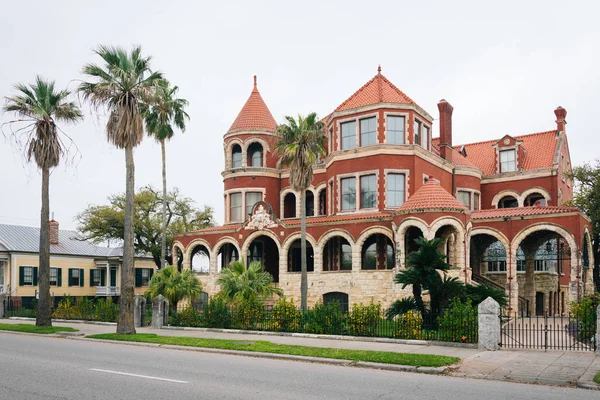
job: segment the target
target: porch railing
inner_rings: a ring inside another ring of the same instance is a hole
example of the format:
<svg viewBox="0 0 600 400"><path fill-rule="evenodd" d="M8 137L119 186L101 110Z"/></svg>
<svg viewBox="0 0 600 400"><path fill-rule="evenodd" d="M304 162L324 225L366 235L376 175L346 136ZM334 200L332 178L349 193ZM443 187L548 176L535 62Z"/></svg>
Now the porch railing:
<svg viewBox="0 0 600 400"><path fill-rule="evenodd" d="M119 296L120 294L120 288L115 286L97 286L96 289L96 296Z"/></svg>

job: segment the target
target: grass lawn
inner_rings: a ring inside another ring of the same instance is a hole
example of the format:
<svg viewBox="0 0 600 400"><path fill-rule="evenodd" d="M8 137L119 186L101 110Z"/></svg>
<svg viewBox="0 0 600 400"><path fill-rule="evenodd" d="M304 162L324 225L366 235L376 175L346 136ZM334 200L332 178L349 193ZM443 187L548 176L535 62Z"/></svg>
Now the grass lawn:
<svg viewBox="0 0 600 400"><path fill-rule="evenodd" d="M305 346L275 344L268 341L242 341L183 337L165 336L159 336L155 334L140 334L130 335L108 334L89 335L88 338L173 345L206 348L234 350L315 357L361 361L416 366L438 367L453 364L461 360L456 357L418 354L375 351L309 347Z"/></svg>
<svg viewBox="0 0 600 400"><path fill-rule="evenodd" d="M53 334L59 332L77 332L77 329L72 328L68 327L54 327L56 326L48 327L38 327L34 325L30 324L0 324L0 331L11 331L31 333L44 334Z"/></svg>
<svg viewBox="0 0 600 400"><path fill-rule="evenodd" d="M600 384L600 372L599 372L595 375L594 380L594 382Z"/></svg>

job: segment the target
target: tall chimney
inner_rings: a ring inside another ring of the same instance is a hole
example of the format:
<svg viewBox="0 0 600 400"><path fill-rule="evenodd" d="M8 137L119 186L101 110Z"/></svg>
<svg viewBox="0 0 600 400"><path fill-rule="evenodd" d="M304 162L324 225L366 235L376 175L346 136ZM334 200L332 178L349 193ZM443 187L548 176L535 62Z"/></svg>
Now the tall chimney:
<svg viewBox="0 0 600 400"><path fill-rule="evenodd" d="M566 109L565 109L560 106L558 106L554 111L555 114L557 119L556 121L557 125L557 130L560 132L564 132L566 127L566 117L567 113Z"/></svg>
<svg viewBox="0 0 600 400"><path fill-rule="evenodd" d="M451 162L452 162L452 118L453 108L446 100L442 99L438 104L438 108L440 116L440 153L443 158Z"/></svg>
<svg viewBox="0 0 600 400"><path fill-rule="evenodd" d="M59 242L59 224L56 220L52 219L49 223L49 243L52 244L57 245Z"/></svg>

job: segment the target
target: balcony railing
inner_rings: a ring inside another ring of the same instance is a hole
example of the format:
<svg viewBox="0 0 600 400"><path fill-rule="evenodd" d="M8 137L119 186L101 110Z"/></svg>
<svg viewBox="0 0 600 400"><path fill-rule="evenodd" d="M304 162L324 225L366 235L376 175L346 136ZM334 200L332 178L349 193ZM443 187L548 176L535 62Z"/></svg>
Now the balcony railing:
<svg viewBox="0 0 600 400"><path fill-rule="evenodd" d="M113 286L97 286L96 289L96 296L119 296L120 292L119 287Z"/></svg>

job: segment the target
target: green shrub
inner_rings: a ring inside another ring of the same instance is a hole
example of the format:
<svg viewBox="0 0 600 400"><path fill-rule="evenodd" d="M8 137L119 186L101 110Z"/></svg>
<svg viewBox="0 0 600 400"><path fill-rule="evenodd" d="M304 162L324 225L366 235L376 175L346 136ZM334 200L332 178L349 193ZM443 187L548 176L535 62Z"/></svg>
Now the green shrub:
<svg viewBox="0 0 600 400"><path fill-rule="evenodd" d="M195 309L190 307L185 309L180 312L174 313L169 316L169 324L174 326L193 327L204 327L204 317L203 313L199 312Z"/></svg>
<svg viewBox="0 0 600 400"><path fill-rule="evenodd" d="M118 318L119 309L119 305L113 302L112 297L108 297L104 300L99 299L96 303L95 308L95 319L100 321L109 322L116 322Z"/></svg>
<svg viewBox="0 0 600 400"><path fill-rule="evenodd" d="M274 330L284 332L295 332L299 330L301 318L301 313L295 305L292 300L288 301L284 298L277 301L273 307L271 314Z"/></svg>
<svg viewBox="0 0 600 400"><path fill-rule="evenodd" d="M459 299L454 299L444 315L438 318L438 334L437 339L444 341L470 343L476 343L478 339L478 311L476 306L474 306L471 300L462 301Z"/></svg>
<svg viewBox="0 0 600 400"><path fill-rule="evenodd" d="M370 305L354 304L352 310L348 316L348 326L350 335L361 336L375 336L376 332L376 329L382 318L381 303L374 303L371 301Z"/></svg>
<svg viewBox="0 0 600 400"><path fill-rule="evenodd" d="M59 302L56 308L53 313L53 318L62 319L74 319L74 315L76 315L75 302L73 298L69 296L64 296Z"/></svg>
<svg viewBox="0 0 600 400"><path fill-rule="evenodd" d="M86 297L80 297L76 299L74 307L74 319L89 320L96 319L94 313L95 315L95 307L93 301Z"/></svg>
<svg viewBox="0 0 600 400"><path fill-rule="evenodd" d="M345 318L342 312L341 304L337 301L334 301L327 304L317 303L312 310L305 312L302 316L302 322L303 332L307 333L324 334L330 334L339 335L343 334L347 331L345 322Z"/></svg>
<svg viewBox="0 0 600 400"><path fill-rule="evenodd" d="M592 296L582 298L577 302L572 302L571 311L575 320L570 323L568 329L570 334L577 340L586 342L593 338L596 329L597 313L597 307L600 302L600 298L597 294Z"/></svg>
<svg viewBox="0 0 600 400"><path fill-rule="evenodd" d="M204 309L204 320L207 327L214 328L231 328L231 317L230 308L226 300L221 296L217 295L210 298Z"/></svg>
<svg viewBox="0 0 600 400"><path fill-rule="evenodd" d="M395 333L393 337L403 339L423 339L423 316L417 311L411 310L396 317L394 321L395 323Z"/></svg>
<svg viewBox="0 0 600 400"><path fill-rule="evenodd" d="M262 323L264 319L264 302L257 298L238 298L232 304L232 327L239 329L253 329L258 328L260 323Z"/></svg>

